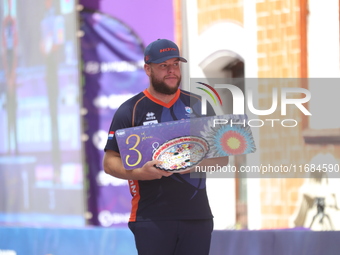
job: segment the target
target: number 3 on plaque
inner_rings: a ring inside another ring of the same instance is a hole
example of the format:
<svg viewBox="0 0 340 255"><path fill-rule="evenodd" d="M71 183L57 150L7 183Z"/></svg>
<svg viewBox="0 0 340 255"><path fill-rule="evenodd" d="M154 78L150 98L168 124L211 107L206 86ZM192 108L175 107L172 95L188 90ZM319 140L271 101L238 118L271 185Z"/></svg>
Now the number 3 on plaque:
<svg viewBox="0 0 340 255"><path fill-rule="evenodd" d="M140 151L136 149L136 148L140 142L140 137L138 135L134 134L133 134L128 137L127 136L126 143L127 144L129 144L129 139L134 136L137 138L137 139L134 145L130 148L129 149L129 150L134 151L138 154L138 158L136 162L137 163L131 164L129 163L128 160L130 157L130 155L127 155L125 159L126 165L131 166L129 167L134 166L135 166L139 164L140 163L142 159L142 155Z"/></svg>

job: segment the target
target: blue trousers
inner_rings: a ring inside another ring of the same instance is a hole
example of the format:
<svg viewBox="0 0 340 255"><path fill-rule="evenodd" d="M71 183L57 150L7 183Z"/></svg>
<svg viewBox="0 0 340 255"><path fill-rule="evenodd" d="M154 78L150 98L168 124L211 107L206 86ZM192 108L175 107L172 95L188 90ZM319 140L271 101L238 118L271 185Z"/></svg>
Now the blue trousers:
<svg viewBox="0 0 340 255"><path fill-rule="evenodd" d="M139 255L208 255L210 247L211 235L213 228L213 222L212 218L207 220L185 220L153 221L129 222L129 229L133 232L135 239L136 247Z"/></svg>

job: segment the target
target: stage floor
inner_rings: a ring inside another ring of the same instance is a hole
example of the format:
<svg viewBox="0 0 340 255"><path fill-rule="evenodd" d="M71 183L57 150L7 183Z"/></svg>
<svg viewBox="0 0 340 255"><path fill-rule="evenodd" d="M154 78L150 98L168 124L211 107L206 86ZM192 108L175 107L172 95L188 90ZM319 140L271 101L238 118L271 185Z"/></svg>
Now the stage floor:
<svg viewBox="0 0 340 255"><path fill-rule="evenodd" d="M0 254L18 254L31 255L44 254L63 255L67 254L98 255L118 254L119 255L137 255L132 234L128 228L103 228L97 227L75 228L51 228L29 227L0 227ZM321 232L317 231L299 230L272 230L250 231L239 230L231 231L224 231L216 230L213 233L210 255L336 255L340 254L340 231L325 231Z"/></svg>

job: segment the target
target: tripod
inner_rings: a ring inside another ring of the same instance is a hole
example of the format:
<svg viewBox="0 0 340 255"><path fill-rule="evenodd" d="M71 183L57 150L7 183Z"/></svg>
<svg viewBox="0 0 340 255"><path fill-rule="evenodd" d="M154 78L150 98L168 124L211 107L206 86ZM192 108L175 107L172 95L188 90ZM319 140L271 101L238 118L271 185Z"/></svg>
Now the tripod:
<svg viewBox="0 0 340 255"><path fill-rule="evenodd" d="M329 216L329 215L324 212L325 208L325 198L321 197L317 197L316 196L314 204L315 202L317 205L317 213L313 216L312 221L309 227L311 229L312 226L316 218L318 217L320 218L319 223L322 227L322 230L334 230L334 228L331 220ZM327 229L327 225L325 224L324 219L327 219L329 224L330 229Z"/></svg>

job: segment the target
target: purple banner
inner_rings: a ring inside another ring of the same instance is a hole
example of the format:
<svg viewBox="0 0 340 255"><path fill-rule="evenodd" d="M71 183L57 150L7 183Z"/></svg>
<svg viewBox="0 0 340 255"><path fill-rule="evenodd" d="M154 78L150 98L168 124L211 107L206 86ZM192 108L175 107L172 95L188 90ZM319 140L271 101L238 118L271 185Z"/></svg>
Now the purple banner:
<svg viewBox="0 0 340 255"><path fill-rule="evenodd" d="M175 24L174 20L175 16L174 11L174 0L142 0L144 1L128 0L121 1L113 0L81 0L78 2L88 8L95 9L108 14L122 21L130 27L142 40L145 46L146 45L159 38L165 38L170 40L174 40L175 30Z"/></svg>
<svg viewBox="0 0 340 255"><path fill-rule="evenodd" d="M126 226L129 217L131 206L131 197L128 186L128 181L117 179L104 173L102 165L103 150L107 140L108 131L115 111L124 101L148 87L148 78L143 71L143 55L144 47L140 40L127 25L112 17L98 12L82 11L81 16L82 21L81 26L84 35L81 39L81 48L83 64L84 85L83 104L87 112L84 117L85 131L89 138L85 143L85 160L88 166L87 178L89 182L88 189L88 209L92 216L88 223L95 225L108 226Z"/></svg>

